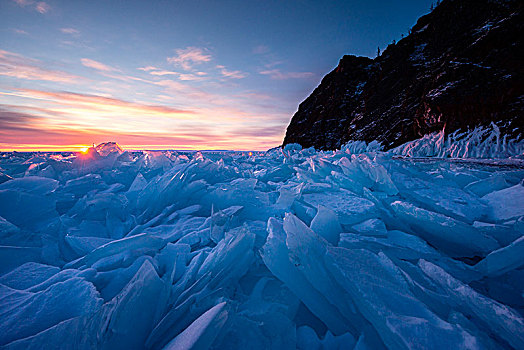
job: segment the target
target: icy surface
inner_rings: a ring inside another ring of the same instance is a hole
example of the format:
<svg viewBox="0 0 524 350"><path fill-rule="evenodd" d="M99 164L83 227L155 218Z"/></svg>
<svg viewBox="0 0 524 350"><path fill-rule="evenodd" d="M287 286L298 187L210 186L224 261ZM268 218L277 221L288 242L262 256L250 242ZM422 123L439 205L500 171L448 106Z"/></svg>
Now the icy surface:
<svg viewBox="0 0 524 350"><path fill-rule="evenodd" d="M461 132L457 131L450 135L446 136L443 129L441 132L427 135L420 139L406 143L390 151L390 153L406 156L415 157L439 157L462 158L508 158L506 157L524 158L524 140L516 139L511 139L506 136L501 134L498 127L492 123L491 128L479 127L468 133Z"/></svg>
<svg viewBox="0 0 524 350"><path fill-rule="evenodd" d="M90 148L85 154L51 153L0 153L0 347L4 349L385 349L524 349L524 171L522 142L505 139L494 130L479 130L466 135L432 135L384 153L378 143L351 142L337 152L321 152L292 145L266 152L126 152L113 142Z"/></svg>

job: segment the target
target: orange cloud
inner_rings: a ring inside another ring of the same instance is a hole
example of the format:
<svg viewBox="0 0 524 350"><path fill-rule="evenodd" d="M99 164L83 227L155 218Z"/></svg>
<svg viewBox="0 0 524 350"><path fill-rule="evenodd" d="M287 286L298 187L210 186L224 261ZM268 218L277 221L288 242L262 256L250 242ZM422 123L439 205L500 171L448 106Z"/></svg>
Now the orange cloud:
<svg viewBox="0 0 524 350"><path fill-rule="evenodd" d="M52 92L27 89L20 89L24 97L52 100L58 102L62 105L78 107L80 105L96 108L108 109L116 107L140 113L157 114L161 114L165 116L171 116L173 115L178 117L181 115L193 114L195 112L188 110L178 109L166 106L142 104L140 103L130 102L110 97L69 92Z"/></svg>
<svg viewBox="0 0 524 350"><path fill-rule="evenodd" d="M279 145L283 131L283 127L235 129L227 132L208 126L179 128L178 130L158 132L146 132L137 130L131 133L113 131L100 128L82 129L51 125L44 128L38 121L39 117L21 113L7 112L0 110L0 151L18 150L22 151L47 150L77 150L83 145L108 141L116 141L125 148L132 149L224 149L247 150L263 150Z"/></svg>

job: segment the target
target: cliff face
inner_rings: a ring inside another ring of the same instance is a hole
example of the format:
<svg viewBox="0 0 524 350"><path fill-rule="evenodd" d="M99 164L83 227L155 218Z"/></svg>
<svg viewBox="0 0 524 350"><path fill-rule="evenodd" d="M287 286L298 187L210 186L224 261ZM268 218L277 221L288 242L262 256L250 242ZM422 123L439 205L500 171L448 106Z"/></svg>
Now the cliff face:
<svg viewBox="0 0 524 350"><path fill-rule="evenodd" d="M524 128L524 57L523 40L524 27L523 2L519 0L444 0L433 12L420 18L408 36L385 50L382 55L374 59L345 55L335 69L323 78L322 82L306 100L300 104L287 129L284 144L298 143L305 147L313 146L318 149L336 149L349 140L381 141L387 149L443 128L448 132L496 122L505 132L513 136L522 135Z"/></svg>

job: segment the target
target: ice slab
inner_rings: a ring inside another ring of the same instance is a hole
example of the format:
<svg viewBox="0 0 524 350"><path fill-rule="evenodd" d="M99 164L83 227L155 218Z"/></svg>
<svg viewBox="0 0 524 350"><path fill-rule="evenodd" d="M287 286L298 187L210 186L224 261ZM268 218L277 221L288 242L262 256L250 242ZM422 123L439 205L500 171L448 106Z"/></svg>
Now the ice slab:
<svg viewBox="0 0 524 350"><path fill-rule="evenodd" d="M387 231L385 225L383 221L379 219L369 219L356 225L352 226L352 229L362 234L373 236L387 236Z"/></svg>
<svg viewBox="0 0 524 350"><path fill-rule="evenodd" d="M329 274L323 273L316 276L317 279L311 282L298 261L293 262L291 259L297 259L289 256L289 249L286 243L287 235L281 223L274 219L270 219L268 223L268 228L269 234L266 243L263 248L262 258L265 264L274 275L286 284L308 308L314 314L334 333L338 335L348 332L352 327L350 321L346 318L351 316L351 310L348 315L344 315L331 300L318 289L322 283L327 285L322 288L329 288L333 286L333 282L329 280ZM320 236L316 236L305 224L299 224L302 232L309 233L310 237L318 237L317 240L321 240ZM324 251L327 242L316 248ZM297 219L289 219L297 222Z"/></svg>
<svg viewBox="0 0 524 350"><path fill-rule="evenodd" d="M450 254L458 256L463 256L486 255L490 252L498 248L499 244L492 238L484 235L470 226L462 222L438 213L426 210L405 202L395 201L391 207L400 220L404 220L415 229L416 234L435 246Z"/></svg>
<svg viewBox="0 0 524 350"><path fill-rule="evenodd" d="M297 341L296 348L302 350L308 350L313 349L317 350L324 349L349 349L356 345L356 340L349 332L339 336L335 336L330 332L328 331L323 339L320 339L313 329L307 326L303 326L298 328L297 329Z"/></svg>
<svg viewBox="0 0 524 350"><path fill-rule="evenodd" d="M43 264L33 262L29 262L20 266L6 274L0 277L0 283L13 289L24 290L43 282L60 271L60 268Z"/></svg>
<svg viewBox="0 0 524 350"><path fill-rule="evenodd" d="M506 180L505 176L501 174L495 174L487 178L470 183L464 189L475 194L480 197L484 196L492 192L504 189L511 186Z"/></svg>
<svg viewBox="0 0 524 350"><path fill-rule="evenodd" d="M105 157L112 153L122 154L123 153L123 149L115 142L106 142L104 143L98 144L95 148L95 149L101 156Z"/></svg>
<svg viewBox="0 0 524 350"><path fill-rule="evenodd" d="M102 189L106 189L107 185L99 174L87 174L87 175L72 179L67 181L61 190L65 192L71 193L78 197L84 196L86 194L90 191Z"/></svg>
<svg viewBox="0 0 524 350"><path fill-rule="evenodd" d="M343 248L328 248L328 253L325 258L326 264L336 278L344 287L358 309L374 327L384 343L389 348L399 349L422 348L427 349L432 348L436 349L451 348L473 349L477 347L474 336L455 326L448 323L440 318L430 310L412 294L400 271L391 260L381 253L375 254L363 249L350 250Z"/></svg>
<svg viewBox="0 0 524 350"><path fill-rule="evenodd" d="M321 205L335 212L338 216L340 224L345 225L350 225L361 221L367 218L371 218L377 215L375 204L370 200L356 196L350 192L345 190L341 190L337 192L310 193L302 195L303 201L315 208Z"/></svg>
<svg viewBox="0 0 524 350"><path fill-rule="evenodd" d="M102 303L98 293L92 284L81 278L73 278L54 284L42 291L35 293L15 290L0 284L0 313L2 317L0 323L0 345L4 345L15 340L34 335L62 321L78 316L95 312L99 309Z"/></svg>
<svg viewBox="0 0 524 350"><path fill-rule="evenodd" d="M108 238L92 237L83 237L69 236L65 236L64 239L67 244L79 255L82 256L87 254L91 252L97 248L108 243L112 241L112 240Z"/></svg>
<svg viewBox="0 0 524 350"><path fill-rule="evenodd" d="M324 238L333 245L337 245L342 228L340 226L337 215L334 211L322 205L318 207L317 213L313 219L311 223L311 229Z"/></svg>
<svg viewBox="0 0 524 350"><path fill-rule="evenodd" d="M112 241L106 244L101 246L82 258L70 263L65 267L72 267L91 266L101 259L117 255L120 253L127 252L138 249L144 249L144 248L155 251L163 247L166 243L163 239L143 233L138 235L117 240Z"/></svg>
<svg viewBox="0 0 524 350"><path fill-rule="evenodd" d="M165 346L163 349L168 350L201 349L207 349L212 343L221 330L228 318L227 303L223 302L215 306L206 312L196 320L180 334Z"/></svg>
<svg viewBox="0 0 524 350"><path fill-rule="evenodd" d="M167 301L167 290L164 283L157 274L153 265L146 259L135 275L118 295L113 298L109 303L110 309L109 313L105 316L105 348L119 348L123 349L136 348L143 348L148 335L160 318Z"/></svg>
<svg viewBox="0 0 524 350"><path fill-rule="evenodd" d="M11 223L0 216L0 239L2 239L2 242L6 242L9 238L15 235L20 233L20 229Z"/></svg>
<svg viewBox="0 0 524 350"><path fill-rule="evenodd" d="M520 216L524 216L524 180L520 183L512 187L489 193L481 198L488 203L492 210L494 218L499 221L509 220Z"/></svg>
<svg viewBox="0 0 524 350"><path fill-rule="evenodd" d="M26 228L32 230L37 230L49 224L58 214L56 210L56 200L49 196L29 193L14 189L5 189L0 191L0 216L17 226L21 228Z"/></svg>
<svg viewBox="0 0 524 350"><path fill-rule="evenodd" d="M53 179L36 176L28 176L26 177L13 179L12 181L7 182L0 184L0 190L8 190L6 189L16 190L33 194L38 195L44 195L48 194L57 189L59 185L58 181Z"/></svg>
<svg viewBox="0 0 524 350"><path fill-rule="evenodd" d="M482 295L453 277L447 273L441 268L427 261L421 259L419 265L423 272L431 278L436 283L444 289L451 299L450 302L465 314L476 319L482 324L493 332L493 334L499 336L509 343L513 348L519 349L524 347L524 334L521 329L524 329L524 319L520 314L508 307Z"/></svg>
<svg viewBox="0 0 524 350"><path fill-rule="evenodd" d="M19 266L29 262L42 262L42 250L38 247L0 246L0 273L5 273Z"/></svg>
<svg viewBox="0 0 524 350"><path fill-rule="evenodd" d="M523 235L509 245L494 251L489 254L485 258L475 265L475 267L478 271L487 276L499 276L509 271L517 269L524 266L524 235Z"/></svg>

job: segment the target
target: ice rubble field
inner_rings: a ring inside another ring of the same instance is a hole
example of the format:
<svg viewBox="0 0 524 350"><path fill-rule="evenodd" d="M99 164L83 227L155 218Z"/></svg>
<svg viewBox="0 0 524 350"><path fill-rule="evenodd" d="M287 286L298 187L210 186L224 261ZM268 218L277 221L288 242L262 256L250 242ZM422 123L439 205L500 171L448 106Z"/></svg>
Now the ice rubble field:
<svg viewBox="0 0 524 350"><path fill-rule="evenodd" d="M86 155L3 153L0 158L0 343L1 349L163 349L406 349L524 349L524 167L522 163L524 144L493 140L488 143L449 142L435 135L383 153L378 145L353 142L337 152L318 152L293 145L250 156L241 152L122 152L115 144L105 144ZM482 163L429 158L422 161L397 156L443 155L455 150L459 156L502 157L506 159Z"/></svg>

